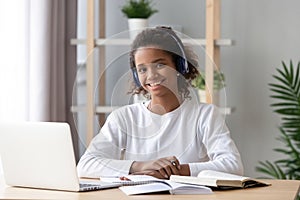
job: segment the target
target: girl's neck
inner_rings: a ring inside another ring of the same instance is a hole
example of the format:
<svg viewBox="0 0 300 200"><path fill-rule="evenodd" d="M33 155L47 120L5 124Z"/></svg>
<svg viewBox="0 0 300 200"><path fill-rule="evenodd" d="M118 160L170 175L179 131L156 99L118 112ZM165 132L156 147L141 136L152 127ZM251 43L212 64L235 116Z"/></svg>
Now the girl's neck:
<svg viewBox="0 0 300 200"><path fill-rule="evenodd" d="M161 115L168 113L174 110L180 106L183 101L183 100L179 95L177 96L173 95L173 97L168 97L170 98L164 97L156 97L152 98L148 106L148 109L152 112Z"/></svg>

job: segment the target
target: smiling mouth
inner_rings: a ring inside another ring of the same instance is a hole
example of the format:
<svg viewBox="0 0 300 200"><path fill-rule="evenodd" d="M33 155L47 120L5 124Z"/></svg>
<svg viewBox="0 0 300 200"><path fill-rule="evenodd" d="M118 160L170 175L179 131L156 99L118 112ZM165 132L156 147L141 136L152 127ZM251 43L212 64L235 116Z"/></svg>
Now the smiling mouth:
<svg viewBox="0 0 300 200"><path fill-rule="evenodd" d="M151 87L156 87L154 86L162 85L160 84L164 81L162 79L161 81L153 82L155 83L151 83L145 84Z"/></svg>

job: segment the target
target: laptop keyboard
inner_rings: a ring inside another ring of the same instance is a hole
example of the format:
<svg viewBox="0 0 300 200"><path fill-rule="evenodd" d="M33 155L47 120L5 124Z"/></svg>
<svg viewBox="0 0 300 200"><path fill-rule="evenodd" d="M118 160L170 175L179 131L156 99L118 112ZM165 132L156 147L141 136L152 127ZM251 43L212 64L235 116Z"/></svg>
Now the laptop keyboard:
<svg viewBox="0 0 300 200"><path fill-rule="evenodd" d="M114 188L121 186L120 184L108 183L110 184L102 184L96 183L98 184L85 183L81 183L79 184L80 188L80 191L90 191L103 189Z"/></svg>
<svg viewBox="0 0 300 200"><path fill-rule="evenodd" d="M80 183L80 187L89 187L98 186L102 186L100 184L96 184L98 185L94 184L82 183Z"/></svg>
<svg viewBox="0 0 300 200"><path fill-rule="evenodd" d="M80 190L85 191L94 190L98 190L102 188L100 184L95 185L97 184L80 183Z"/></svg>

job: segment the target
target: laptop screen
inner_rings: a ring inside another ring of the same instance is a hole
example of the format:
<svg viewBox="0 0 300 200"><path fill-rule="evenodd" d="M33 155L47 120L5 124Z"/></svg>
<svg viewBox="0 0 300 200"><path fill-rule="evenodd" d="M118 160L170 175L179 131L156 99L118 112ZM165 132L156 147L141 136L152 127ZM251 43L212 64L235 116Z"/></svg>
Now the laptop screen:
<svg viewBox="0 0 300 200"><path fill-rule="evenodd" d="M76 165L73 149L70 128L67 123L41 122L22 122L20 123L12 123L0 124L0 153L2 161L3 171L6 184L14 186L41 188L65 190L78 191L79 189L79 181L77 176Z"/></svg>

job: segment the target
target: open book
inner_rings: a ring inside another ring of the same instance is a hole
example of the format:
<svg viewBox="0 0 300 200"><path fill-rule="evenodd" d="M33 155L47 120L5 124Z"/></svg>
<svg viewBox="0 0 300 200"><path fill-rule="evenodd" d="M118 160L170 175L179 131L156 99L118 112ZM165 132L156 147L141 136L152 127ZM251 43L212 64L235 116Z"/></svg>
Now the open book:
<svg viewBox="0 0 300 200"><path fill-rule="evenodd" d="M185 176L171 175L170 180L176 182L181 183L185 183L199 185L208 186L222 189L241 188L256 187L263 186L267 186L271 184L259 180L248 177L241 176L227 173L210 170L204 170L199 173L197 177Z"/></svg>
<svg viewBox="0 0 300 200"><path fill-rule="evenodd" d="M125 177L129 180L120 180L120 178L116 178L102 177L100 179L101 181L115 183L119 183L124 186L120 187L121 192L122 190L125 194L129 195L142 194L162 192L168 192L171 194L211 194L212 190L208 187L198 185L194 185L178 183L168 180L159 179L151 176L143 175L126 175Z"/></svg>

